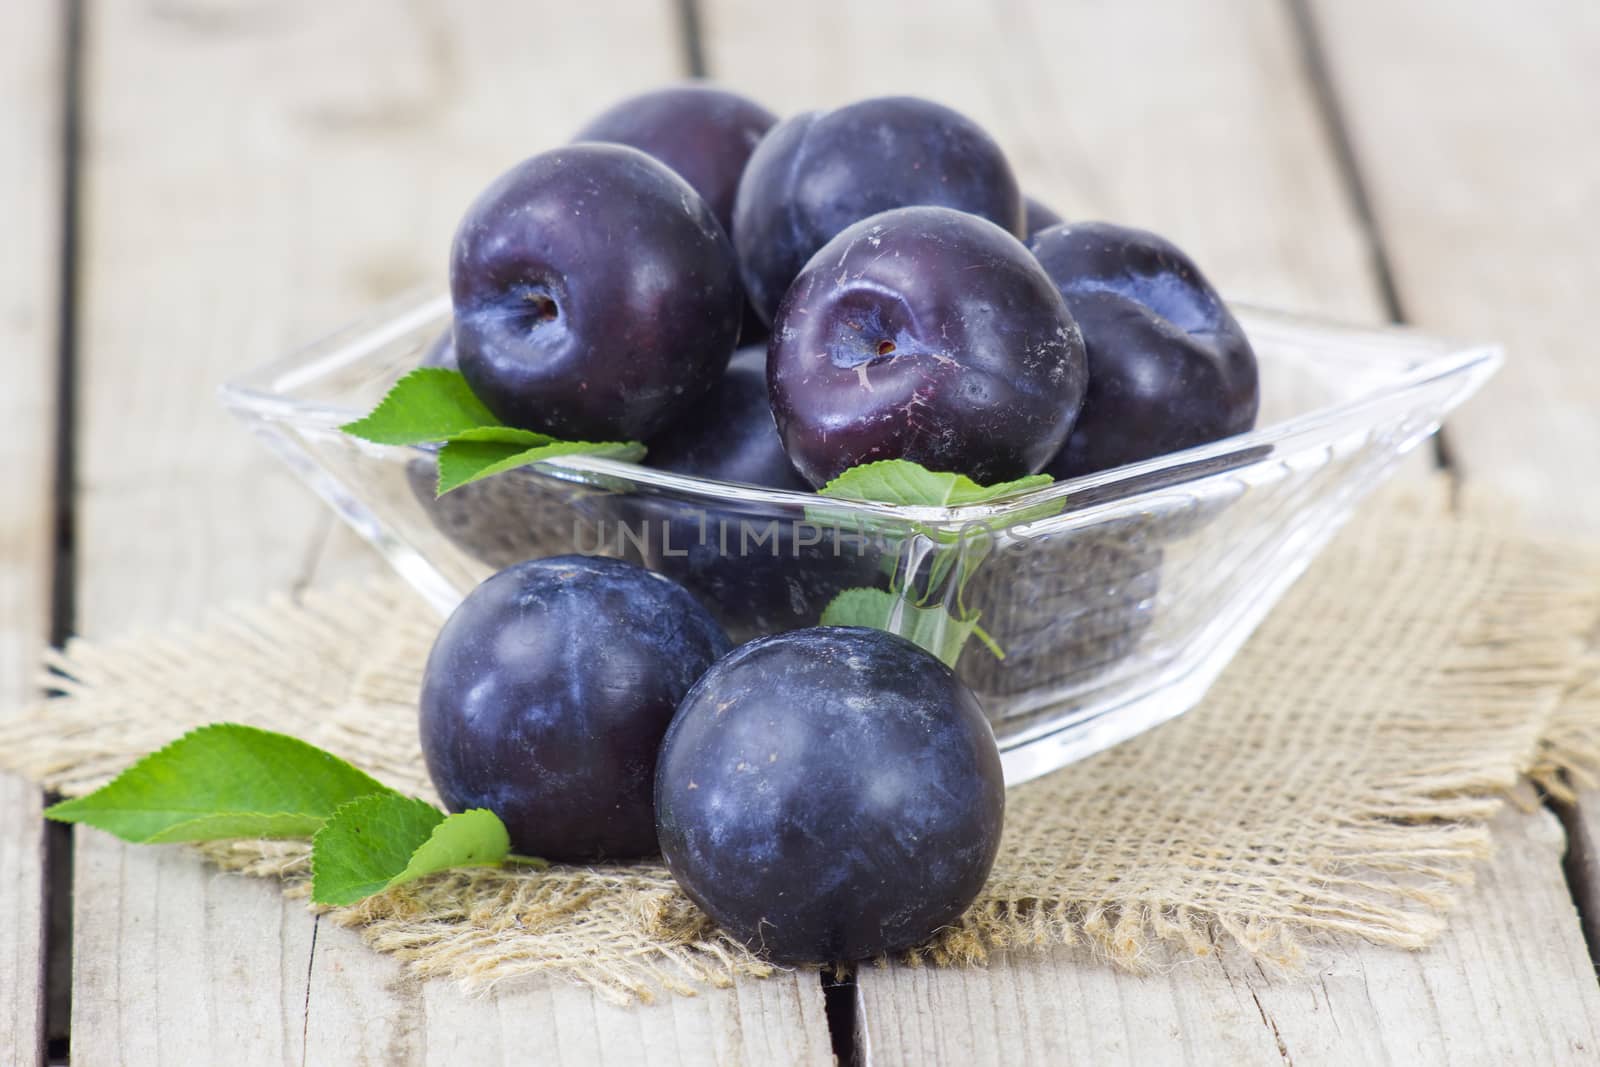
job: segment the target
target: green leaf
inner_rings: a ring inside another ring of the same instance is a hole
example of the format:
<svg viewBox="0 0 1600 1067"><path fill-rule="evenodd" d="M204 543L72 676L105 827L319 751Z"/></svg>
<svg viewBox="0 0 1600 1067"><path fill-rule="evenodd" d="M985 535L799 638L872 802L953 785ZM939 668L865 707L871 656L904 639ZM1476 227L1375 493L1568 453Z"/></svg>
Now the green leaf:
<svg viewBox="0 0 1600 1067"><path fill-rule="evenodd" d="M460 372L444 368L419 368L402 377L368 416L342 426L344 432L377 444L406 445L447 440L457 435L483 427L500 428L500 423L473 393Z"/></svg>
<svg viewBox="0 0 1600 1067"><path fill-rule="evenodd" d="M450 436L449 440L457 442L488 442L515 445L524 449L555 443L560 440L548 434L505 426L480 426L460 431Z"/></svg>
<svg viewBox="0 0 1600 1067"><path fill-rule="evenodd" d="M643 458L645 447L637 442L572 442L551 440L533 447L505 440L485 440L456 437L442 446L438 458L439 478L437 492L441 496L452 490L495 474L561 455L584 454L602 455L628 460Z"/></svg>
<svg viewBox="0 0 1600 1067"><path fill-rule="evenodd" d="M830 603L821 616L820 625L870 627L897 633L930 652L953 668L967 640L977 628L977 614L966 620L956 619L942 605L918 606L892 593L872 588L853 588L842 591Z"/></svg>
<svg viewBox="0 0 1600 1067"><path fill-rule="evenodd" d="M949 507L988 502L1052 484L1052 478L1046 474L1034 475L986 487L961 474L930 471L913 461L894 459L859 465L844 472L819 490L819 494L830 497L906 505Z"/></svg>
<svg viewBox="0 0 1600 1067"><path fill-rule="evenodd" d="M130 842L157 843L251 837L310 837L340 805L369 794L391 792L382 784L337 757L290 736L236 724L220 724L198 728L134 764L107 785L90 794L53 805L44 813L54 820L92 825Z"/></svg>
<svg viewBox="0 0 1600 1067"><path fill-rule="evenodd" d="M475 809L449 816L422 800L389 793L359 798L339 808L314 838L312 858L312 899L318 904L349 905L392 887L444 869L456 867L498 865L511 849L507 832L501 820L489 810Z"/></svg>

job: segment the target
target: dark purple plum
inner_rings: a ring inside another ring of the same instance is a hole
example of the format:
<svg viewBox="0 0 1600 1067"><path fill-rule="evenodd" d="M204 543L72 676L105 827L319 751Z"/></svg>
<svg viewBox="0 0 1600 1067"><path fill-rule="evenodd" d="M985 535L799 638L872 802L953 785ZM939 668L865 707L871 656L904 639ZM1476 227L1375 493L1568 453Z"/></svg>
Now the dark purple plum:
<svg viewBox="0 0 1600 1067"><path fill-rule="evenodd" d="M778 123L758 145L739 184L732 229L751 305L770 323L788 286L816 252L850 224L890 209L914 205L944 206L980 215L1016 235L1024 234L1022 199L1010 165L993 139L972 121L942 105L907 96L869 99L833 111L802 113Z"/></svg>
<svg viewBox="0 0 1600 1067"><path fill-rule="evenodd" d="M1051 279L1016 238L983 218L946 208L914 206L880 214L848 227L813 257L784 298L770 343L768 369L774 415L789 457L801 474L818 487L853 465L902 457L934 470L960 472L986 484L1036 473L1062 448L1083 397L1087 373L1083 345L1075 324Z"/></svg>
<svg viewBox="0 0 1600 1067"><path fill-rule="evenodd" d="M690 499L634 493L613 498L611 507L618 521L631 525L649 566L681 583L702 600L736 640L815 623L824 608L843 588L881 584L878 553L853 538L835 536L826 528L776 516L772 508L710 507ZM793 469L779 439L768 402L765 349L751 348L737 352L722 383L700 407L650 444L649 463L680 474L801 492L811 488Z"/></svg>
<svg viewBox="0 0 1600 1067"><path fill-rule="evenodd" d="M767 349L763 347L743 347L731 359L726 373L705 399L667 431L649 442L648 465L685 475L804 492L812 487L795 471L782 446L769 403L767 380Z"/></svg>
<svg viewBox="0 0 1600 1067"><path fill-rule="evenodd" d="M1040 231L1062 223L1063 219L1057 212L1032 197L1024 197L1025 225L1024 230L1027 240L1031 242Z"/></svg>
<svg viewBox="0 0 1600 1067"><path fill-rule="evenodd" d="M685 499L631 494L608 501L615 521L628 524L627 546L640 545L646 565L678 582L697 596L736 642L816 623L828 604L845 588L882 586L887 582L882 564L885 550L856 531L778 515L773 508L708 507Z"/></svg>
<svg viewBox="0 0 1600 1067"><path fill-rule="evenodd" d="M1191 258L1167 240L1147 231L1101 222L1065 224L1045 230L1032 243L1033 252L1059 288L1081 330L1088 355L1089 384L1080 415L1065 446L1046 468L1055 478L1068 478L1143 460L1248 431L1254 426L1260 400L1256 359L1242 328Z"/></svg>
<svg viewBox="0 0 1600 1067"><path fill-rule="evenodd" d="M731 232L735 196L739 180L756 145L778 120L776 116L745 96L705 84L687 84L656 90L625 99L588 122L573 140L623 144L645 152L676 171L702 196L726 231Z"/></svg>
<svg viewBox="0 0 1600 1067"><path fill-rule="evenodd" d="M742 646L713 666L686 696L661 748L656 797L660 847L669 869L686 894L730 935L780 963L814 963L867 958L915 946L961 916L985 884L1000 842L1006 795L998 749L977 700L940 661L903 638L874 629L814 628L764 638Z"/></svg>
<svg viewBox="0 0 1600 1067"><path fill-rule="evenodd" d="M626 99L594 118L573 140L616 143L638 148L669 166L693 186L711 208L724 230L731 234L735 196L740 177L755 146L777 121L777 117L750 99L710 85L693 83L656 90ZM766 327L753 308L745 304L739 343L754 344L766 339Z"/></svg>
<svg viewBox="0 0 1600 1067"><path fill-rule="evenodd" d="M579 440L643 439L657 433L701 399L720 377L737 342L742 304L732 245L703 199L670 168L636 149L618 145L579 144L533 156L497 179L471 206L457 231L450 260L456 348L462 373L486 407L508 424Z"/></svg>
<svg viewBox="0 0 1600 1067"><path fill-rule="evenodd" d="M518 853L563 861L614 860L655 854L653 782L658 747L680 700L703 672L729 648L729 640L701 605L677 584L632 564L602 558L564 556L518 564L487 579L469 594L442 628L426 664L421 695L420 737L427 768L441 798L452 812L481 807L500 815Z"/></svg>

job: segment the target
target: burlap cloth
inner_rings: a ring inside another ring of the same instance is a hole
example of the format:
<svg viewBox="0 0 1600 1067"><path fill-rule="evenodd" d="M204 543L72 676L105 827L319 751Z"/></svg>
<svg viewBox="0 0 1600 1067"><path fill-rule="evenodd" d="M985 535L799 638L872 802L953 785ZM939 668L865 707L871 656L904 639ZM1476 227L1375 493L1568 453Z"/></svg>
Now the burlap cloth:
<svg viewBox="0 0 1600 1067"><path fill-rule="evenodd" d="M993 949L1083 942L1122 965L1153 965L1230 940L1259 957L1292 965L1308 942L1342 936L1418 948L1442 931L1446 909L1491 845L1486 823L1524 773L1559 791L1596 783L1600 759L1600 668L1592 648L1600 612L1600 556L1519 539L1475 509L1450 508L1442 492L1372 503L1288 595L1200 706L1178 720L1092 759L1011 791L1004 844L985 894L962 921L915 954L916 963L980 964ZM288 732L340 753L397 787L432 799L413 728L420 670L437 624L395 579L216 612L203 628L73 644L48 661L62 697L0 722L0 762L67 796L90 791L138 757L200 723L232 719ZM654 862L627 866L445 873L330 914L427 976L448 975L475 989L530 972L563 975L619 1000L767 973L773 969L719 934ZM300 842L243 841L204 848L218 864L252 874L281 877L289 893L306 893L308 845Z"/></svg>

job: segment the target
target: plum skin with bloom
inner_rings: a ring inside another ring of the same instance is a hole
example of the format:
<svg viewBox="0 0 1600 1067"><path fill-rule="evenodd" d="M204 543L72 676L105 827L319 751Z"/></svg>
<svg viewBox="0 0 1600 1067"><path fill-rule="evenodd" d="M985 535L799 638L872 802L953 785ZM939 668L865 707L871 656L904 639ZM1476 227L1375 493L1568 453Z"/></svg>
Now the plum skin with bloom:
<svg viewBox="0 0 1600 1067"><path fill-rule="evenodd" d="M1025 221L1025 239L1030 243L1042 230L1063 223L1062 217L1050 207L1032 197L1024 197Z"/></svg>
<svg viewBox="0 0 1600 1067"><path fill-rule="evenodd" d="M517 853L564 861L614 860L652 855L656 850L652 783L658 750L679 701L706 668L729 649L728 638L702 606L680 586L631 563L598 557L562 556L516 564L476 586L445 623L426 662L420 702L419 730L425 762L440 797L452 812L485 807L503 819Z"/></svg>
<svg viewBox="0 0 1600 1067"><path fill-rule="evenodd" d="M794 469L783 448L771 410L767 380L767 350L764 345L743 347L734 354L722 378L698 405L665 432L649 441L648 465L681 474L708 479L804 492L811 488Z"/></svg>
<svg viewBox="0 0 1600 1067"><path fill-rule="evenodd" d="M758 142L777 121L777 117L751 99L706 83L692 83L655 90L625 99L589 121L573 140L624 144L645 152L673 169L701 194L731 239L734 202L738 184L750 156ZM747 302L744 307L739 343L752 344L766 339L766 324Z"/></svg>
<svg viewBox="0 0 1600 1067"><path fill-rule="evenodd" d="M1012 169L996 142L978 125L950 108L914 97L883 97L865 100L830 111L797 113L772 128L749 159L734 202L733 233L746 290L756 311L770 324L786 290L816 251L851 224L882 211L912 205L946 206L985 217L1015 235L1024 234L1022 197Z"/></svg>
<svg viewBox="0 0 1600 1067"><path fill-rule="evenodd" d="M700 195L668 166L633 148L607 144L579 144L543 153L520 163L490 185L469 208L453 240L450 274L456 351L461 371L477 396L502 422L568 439L600 441L648 438L691 407L716 383L737 343L742 304L733 251L725 233Z"/></svg>
<svg viewBox="0 0 1600 1067"><path fill-rule="evenodd" d="M911 947L959 917L983 887L999 847L1006 793L998 749L977 700L943 663L903 638L877 629L820 627L781 634L747 643L714 665L686 696L663 744L657 774L656 804L661 851L669 869L687 895L732 936L780 963L813 963L866 958Z"/></svg>
<svg viewBox="0 0 1600 1067"><path fill-rule="evenodd" d="M1218 293L1187 254L1164 238L1146 231L1104 222L1066 223L1041 231L1030 247L1057 285L1082 332L1088 356L1089 386L1076 423L1064 447L1045 469L1057 479L1068 478L1152 458L1251 430L1259 410L1258 367L1250 342Z"/></svg>
<svg viewBox="0 0 1600 1067"><path fill-rule="evenodd" d="M1070 431L1086 387L1087 363L1077 328L1055 284L1016 237L980 218L944 207L909 207L879 214L845 229L812 258L783 299L769 346L768 373L774 415L788 455L801 474L818 487L856 464L895 458L910 459L932 470L961 472L985 485L1036 473L1060 450Z"/></svg>
<svg viewBox="0 0 1600 1067"><path fill-rule="evenodd" d="M734 200L740 177L753 150L778 117L747 97L711 85L690 83L656 90L626 98L593 118L577 134L573 140L614 143L630 146L651 155L678 173L701 195L726 231L731 233Z"/></svg>

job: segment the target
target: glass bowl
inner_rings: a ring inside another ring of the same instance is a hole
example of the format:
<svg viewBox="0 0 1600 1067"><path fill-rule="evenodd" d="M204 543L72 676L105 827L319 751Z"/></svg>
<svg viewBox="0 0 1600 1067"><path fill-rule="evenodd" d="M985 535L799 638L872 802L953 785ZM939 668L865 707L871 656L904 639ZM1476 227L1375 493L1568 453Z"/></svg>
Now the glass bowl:
<svg viewBox="0 0 1600 1067"><path fill-rule="evenodd" d="M975 619L990 640L968 639L955 665L992 720L1010 785L1046 773L1164 722L1196 704L1232 656L1365 495L1493 373L1502 358L1493 346L1462 346L1407 330L1342 326L1260 309L1235 308L1260 359L1261 427L1248 434L978 506L910 507L848 501L693 478L612 459L568 456L493 477L434 500L434 453L427 447L379 447L346 436L337 427L371 408L449 323L446 297L406 298L310 347L224 386L223 401L443 614L484 577L518 560L572 552L632 558L681 581L711 607L736 639L817 623L824 608L845 588L874 588L887 626L936 647L960 648L958 621Z"/></svg>

